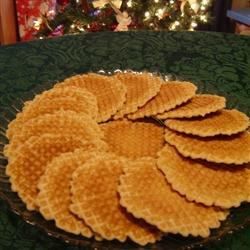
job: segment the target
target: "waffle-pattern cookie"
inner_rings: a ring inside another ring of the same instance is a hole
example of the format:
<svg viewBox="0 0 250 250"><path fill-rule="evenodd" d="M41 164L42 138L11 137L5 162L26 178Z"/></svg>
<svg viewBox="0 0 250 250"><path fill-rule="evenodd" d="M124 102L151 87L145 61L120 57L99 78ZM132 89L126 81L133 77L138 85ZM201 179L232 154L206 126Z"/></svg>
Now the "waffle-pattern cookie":
<svg viewBox="0 0 250 250"><path fill-rule="evenodd" d="M96 120L98 112L97 101L96 97L90 92L87 89L74 87L75 86L68 86L70 87L64 86L66 87L57 88L53 88L49 90L45 91L40 94L35 96L35 98L31 101L26 101L24 104L24 110L31 104L34 102L43 100L44 99L52 99L60 97L71 97L76 99L81 102L83 100L84 100L89 103L88 104L88 108L89 108L87 111L90 116L94 119Z"/></svg>
<svg viewBox="0 0 250 250"><path fill-rule="evenodd" d="M65 153L53 159L47 166L44 175L40 179L38 185L39 190L40 190L35 203L39 206L39 210L46 220L55 220L56 226L61 229L74 234L80 234L88 238L94 235L93 231L87 226L85 222L70 212L69 207L71 203L70 183L72 174L77 168L81 166L86 162L93 157L96 157L99 152L97 147L96 149L93 144L89 147L86 143L86 148L83 147L74 151L74 152ZM93 149L88 149L92 147L93 145Z"/></svg>
<svg viewBox="0 0 250 250"><path fill-rule="evenodd" d="M209 136L213 136L221 134L224 135L229 135L236 134L243 131L247 129L249 125L249 118L243 113L237 110L230 110L224 109L222 110L211 114L204 117L197 117L189 119L169 119L165 121L165 125L171 129L188 134L191 134L203 137Z"/></svg>
<svg viewBox="0 0 250 250"><path fill-rule="evenodd" d="M110 151L116 153L117 155L124 156L130 158L136 159L137 158L150 156L151 157L156 157L157 152L163 148L164 142L164 129L161 127L152 123L140 122L135 122L124 120L120 121L112 121L108 123L101 125L101 127L104 133L104 141L109 145Z"/></svg>
<svg viewBox="0 0 250 250"><path fill-rule="evenodd" d="M51 134L58 135L62 134L66 136L67 135L73 135L77 136L80 135L82 139L91 140L100 140L104 135L97 123L93 119L87 115L83 113L78 113L71 111L60 110L52 114L47 114L39 116L24 123L19 132L14 135L11 140L9 145L6 145L4 151L5 155L11 158L15 156L18 151L19 146L22 146L26 140L33 136L39 136L43 134ZM101 140L99 144L103 144Z"/></svg>
<svg viewBox="0 0 250 250"><path fill-rule="evenodd" d="M78 113L82 113L89 114L89 110L91 110L91 109L88 103L84 100L80 101L72 97L56 97L58 98L49 99L45 99L39 100L35 102L30 103L21 113L18 113L15 119L9 123L7 132L6 133L7 137L11 139L14 135L19 133L20 130L24 123L34 118L44 114L51 114L59 110L69 110L74 111Z"/></svg>
<svg viewBox="0 0 250 250"><path fill-rule="evenodd" d="M202 95L195 95L191 100L184 104L172 110L162 113L164 114L159 114L156 116L158 119L177 118L188 118L200 116L204 116L210 113L215 112L224 108L225 108L226 103L226 99L224 97L215 95L204 94Z"/></svg>
<svg viewBox="0 0 250 250"><path fill-rule="evenodd" d="M74 151L74 150L83 146L87 143L78 136L74 136L52 135L47 134L40 137L32 137L20 148L18 153L14 159L7 165L6 170L6 174L10 177L11 187L13 191L17 192L19 196L26 205L28 210L33 210L37 209L35 201L38 193L37 186L38 182L40 178L43 174L46 168L46 164L48 163L55 157L62 153Z"/></svg>
<svg viewBox="0 0 250 250"><path fill-rule="evenodd" d="M188 82L169 81L161 85L160 91L154 98L149 101L143 106L139 108L136 112L128 115L127 117L132 120L140 118L153 116L164 112L174 108L179 105L186 102L192 98L195 94L197 87L193 84L189 82Z"/></svg>
<svg viewBox="0 0 250 250"><path fill-rule="evenodd" d="M117 78L113 77L109 77L96 74L88 74L84 75L78 75L67 79L62 83L57 84L55 87L68 86L74 86L82 88L85 88L96 96L98 105L98 109L99 111L97 121L100 122L104 122L111 118L111 116L117 112L122 106L126 99L125 95L126 93L126 86L120 82Z"/></svg>
<svg viewBox="0 0 250 250"><path fill-rule="evenodd" d="M203 159L209 161L218 163L233 164L242 164L250 162L250 136L249 132L243 132L236 135L230 136L220 136L210 137L206 138L183 134L174 131L166 128L165 133L165 140L170 144L176 147L179 152L184 156L193 158L194 159Z"/></svg>
<svg viewBox="0 0 250 250"><path fill-rule="evenodd" d="M135 112L139 107L141 107L156 95L160 90L161 85L165 83L163 79L157 77L153 77L153 76L147 73L139 74L130 73L126 73L126 74L121 73L116 75L115 74L114 78L117 78L126 86L127 90L126 97L126 101L121 109L115 114L114 119L118 119L123 117L127 114Z"/></svg>
<svg viewBox="0 0 250 250"><path fill-rule="evenodd" d="M190 202L171 189L164 176L157 168L154 161L138 161L127 166L124 170L125 174L120 177L120 185L118 189L121 198L119 203L137 218L142 218L151 224L156 226L162 231L168 233L178 233L184 236L188 236L188 235L205 237L209 236L211 228L216 228L220 226L220 221L226 219L228 212L212 207L206 207L200 204Z"/></svg>
<svg viewBox="0 0 250 250"><path fill-rule="evenodd" d="M159 154L157 162L158 167L162 170L171 186L182 195L186 196L188 200L197 202L209 206L213 205L223 207L223 208L238 207L242 201L246 201L250 202L250 191L249 187L250 179L250 165L236 168L234 166L205 162L207 161L195 161L191 159L183 157L177 152L175 148L167 144Z"/></svg>
<svg viewBox="0 0 250 250"><path fill-rule="evenodd" d="M119 203L119 198L117 193L117 189L119 182L119 178L122 173L123 166L126 165L126 161L113 156L101 156L91 160L81 167L80 167L73 173L72 184L72 200L71 211L84 220L92 229L95 232L105 239L111 240L116 239L122 242L128 237L140 245L144 245L148 243L153 243L160 238L161 234L157 229L140 220L135 219L122 208Z"/></svg>

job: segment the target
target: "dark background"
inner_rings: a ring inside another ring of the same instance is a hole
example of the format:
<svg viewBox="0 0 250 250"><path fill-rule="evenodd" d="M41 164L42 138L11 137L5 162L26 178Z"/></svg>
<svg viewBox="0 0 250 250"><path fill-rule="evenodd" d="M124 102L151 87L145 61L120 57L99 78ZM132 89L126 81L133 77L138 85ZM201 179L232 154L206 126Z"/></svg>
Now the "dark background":
<svg viewBox="0 0 250 250"><path fill-rule="evenodd" d="M204 30L222 32L234 32L234 23L226 16L227 10L231 10L232 0L214 0L213 6L211 8L211 13L213 17L211 24L207 24L199 25L199 30Z"/></svg>

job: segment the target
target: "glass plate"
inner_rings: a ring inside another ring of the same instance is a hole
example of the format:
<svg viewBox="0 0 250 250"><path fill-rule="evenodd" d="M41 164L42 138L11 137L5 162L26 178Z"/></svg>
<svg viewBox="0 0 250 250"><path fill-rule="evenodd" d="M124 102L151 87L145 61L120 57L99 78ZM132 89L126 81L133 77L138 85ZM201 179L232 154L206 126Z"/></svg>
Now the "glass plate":
<svg viewBox="0 0 250 250"><path fill-rule="evenodd" d="M46 221L39 213L28 211L25 206L16 193L11 190L8 176L5 173L5 168L7 164L7 160L3 154L3 146L8 143L5 133L8 124L22 108L24 101L32 99L37 94L47 89L51 88L54 84L44 84L35 87L32 91L23 93L22 99L16 99L9 97L5 97L4 104L0 109L0 188L0 198L6 201L12 211L20 216L26 222L44 231L50 236L60 239L67 243L80 246L83 246L89 249L98 249L102 250L107 249L121 250L128 249L155 249L159 250L186 249L190 249L204 246L212 242L222 239L225 235L233 233L241 229L250 224L250 203L243 203L240 207L231 209L227 220L223 222L220 228L211 230L211 235L207 238L204 239L200 237L183 237L179 235L169 234L164 237L161 241L155 244L150 244L144 247L139 246L130 241L123 243L116 241L105 241L99 242L92 239L88 239L81 236L77 236L63 231L55 227L54 221ZM168 80L177 79L181 78L171 75L163 75L157 74ZM112 75L114 72L108 72L100 71L97 73Z"/></svg>

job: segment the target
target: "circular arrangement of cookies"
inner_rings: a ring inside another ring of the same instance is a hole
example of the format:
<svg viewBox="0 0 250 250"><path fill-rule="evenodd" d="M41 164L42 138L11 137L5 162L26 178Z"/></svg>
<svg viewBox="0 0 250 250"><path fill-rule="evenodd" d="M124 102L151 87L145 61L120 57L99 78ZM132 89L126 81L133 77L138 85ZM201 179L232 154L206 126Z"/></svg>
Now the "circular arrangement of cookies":
<svg viewBox="0 0 250 250"><path fill-rule="evenodd" d="M196 94L197 88L193 83L181 81L168 81L148 73L134 73L128 72L106 76L92 73L74 76L56 84L53 88L35 96L33 100L25 102L22 110L9 124L6 133L10 143L4 147L4 154L9 158L5 173L10 177L11 187L26 205L28 210L39 211L46 220L54 220L57 227L67 232L89 238L93 237L97 240L117 240L123 242L129 239L140 245L157 242L168 233L180 234L185 237L190 235L195 236L208 237L211 229L220 227L221 222L227 218L232 207L238 207L243 202L250 202L250 134L247 130L249 125L249 117L238 110L226 110L226 99L221 96L206 94Z"/></svg>

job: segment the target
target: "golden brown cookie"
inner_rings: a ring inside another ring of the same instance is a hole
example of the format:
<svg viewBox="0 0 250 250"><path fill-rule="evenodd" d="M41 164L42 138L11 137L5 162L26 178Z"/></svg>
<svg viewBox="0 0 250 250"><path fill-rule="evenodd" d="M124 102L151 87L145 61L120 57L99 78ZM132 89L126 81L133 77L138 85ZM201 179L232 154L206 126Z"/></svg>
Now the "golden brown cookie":
<svg viewBox="0 0 250 250"><path fill-rule="evenodd" d="M38 184L39 192L38 197L37 195L36 203L39 207L40 212L46 220L55 220L56 226L61 229L74 234L80 234L86 237L90 237L94 235L93 231L87 226L85 222L70 212L69 207L71 203L70 183L73 172L93 157L97 156L99 153L98 148L90 150L85 150L88 149L88 145L86 143L86 148L83 147L72 152L62 154L59 156L54 158L47 166L44 175L40 179Z"/></svg>
<svg viewBox="0 0 250 250"><path fill-rule="evenodd" d="M215 112L224 108L225 108L226 103L226 99L224 97L215 95L204 94L202 95L195 95L191 100L184 104L172 110L163 113L156 116L158 119L177 118L188 118L200 116L204 116L210 113Z"/></svg>
<svg viewBox="0 0 250 250"><path fill-rule="evenodd" d="M77 75L67 79L62 83L57 84L56 87L69 86L74 86L82 88L85 88L96 96L99 110L97 121L100 122L104 122L111 118L111 116L117 112L122 106L126 99L125 95L126 93L126 86L120 82L117 78L100 75L91 73L89 74Z"/></svg>
<svg viewBox="0 0 250 250"><path fill-rule="evenodd" d="M126 101L121 109L115 114L114 119L118 119L123 117L127 114L135 112L139 107L141 107L151 99L155 96L156 96L159 91L162 84L165 83L164 80L158 77L155 77L150 74L146 73L141 74L129 73L122 73L115 75L114 78L117 78L126 86L127 90L126 97Z"/></svg>
<svg viewBox="0 0 250 250"><path fill-rule="evenodd" d="M192 98L195 94L197 87L193 84L189 82L170 81L161 85L160 92L153 98L147 102L144 106L140 107L137 111L133 113L128 115L127 117L132 120L140 118L153 116L164 112L174 108L179 105L186 102Z"/></svg>
<svg viewBox="0 0 250 250"><path fill-rule="evenodd" d="M14 135L19 133L20 130L24 123L32 119L44 114L51 114L60 110L67 110L74 111L78 113L82 113L89 114L90 110L92 110L92 109L88 102L84 100L80 101L72 97L58 97L50 99L42 98L42 99L35 102L30 103L23 111L17 114L16 118L9 123L7 133L6 131L7 137L11 139Z"/></svg>
<svg viewBox="0 0 250 250"><path fill-rule="evenodd" d="M43 174L46 168L46 165L55 157L63 153L67 152L71 152L78 148L85 146L86 142L82 140L80 136L72 136L54 135L46 134L39 137L32 137L28 140L25 143L20 149L18 153L13 160L7 165L6 170L6 174L10 177L11 187L13 191L17 192L19 196L26 205L28 210L33 210L37 209L35 201L38 193L37 186L38 182L40 178ZM93 147L94 143L92 145L88 142L89 147Z"/></svg>
<svg viewBox="0 0 250 250"><path fill-rule="evenodd" d="M42 115L25 122L18 132L11 139L9 145L6 146L4 152L6 156L13 158L18 150L19 146L22 146L24 142L32 136L39 136L43 134L65 135L73 135L77 136L80 135L82 139L91 140L100 140L104 135L97 123L89 116L83 113L78 113L70 111L59 110L52 114L48 114Z"/></svg>
<svg viewBox="0 0 250 250"><path fill-rule="evenodd" d="M141 218L145 220L149 223L156 226L162 231L168 233L180 234L187 237L188 235L205 237L209 236L211 228L219 228L221 220L225 220L228 212L220 210L214 207L206 207L200 204L190 202L176 192L172 190L170 184L168 184L162 172L158 170L155 164L155 161L142 161L129 164L124 170L125 174L120 177L120 185L118 189L121 198L119 203L137 218Z"/></svg>
<svg viewBox="0 0 250 250"><path fill-rule="evenodd" d="M250 162L250 136L249 132L243 132L236 135L227 136L201 137L183 134L174 131L166 128L165 133L165 140L170 144L176 147L176 148L182 155L186 157L190 157L194 159L203 159L209 161L218 163L233 164L242 164Z"/></svg>
<svg viewBox="0 0 250 250"><path fill-rule="evenodd" d="M119 197L117 192L117 188L119 183L119 178L122 173L122 168L126 165L126 161L114 156L100 156L89 161L73 173L72 184L72 200L71 211L84 220L92 229L95 232L105 239L110 240L116 239L123 242L128 238L141 245L145 245L148 243L153 243L160 238L161 234L157 229L149 225L142 220L138 220L126 212L126 210L119 205Z"/></svg>
<svg viewBox="0 0 250 250"><path fill-rule="evenodd" d="M66 87L57 88L53 88L45 91L38 95L36 95L34 99L30 101L25 102L24 104L25 104L23 109L25 110L28 106L34 102L40 101L44 99L52 99L60 97L71 97L76 99L80 102L84 100L89 103L87 112L92 118L96 120L98 112L97 101L96 97L90 92L86 89L72 86L64 86Z"/></svg>
<svg viewBox="0 0 250 250"><path fill-rule="evenodd" d="M104 133L104 141L109 145L110 151L118 155L123 156L130 158L136 159L137 158L150 156L151 157L156 157L157 152L163 147L164 143L164 129L156 124L143 122L135 122L124 120L120 121L112 121L108 123L100 125Z"/></svg>
<svg viewBox="0 0 250 250"><path fill-rule="evenodd" d="M174 190L178 191L181 195L185 195L188 200L197 202L209 206L213 205L225 208L238 207L242 201L246 201L250 202L250 191L249 187L250 179L250 164L235 168L234 166L221 164L211 163L204 161L196 161L189 158L186 158L180 155L173 146L166 144L163 150L159 153L159 157L157 161L157 165L164 174Z"/></svg>
<svg viewBox="0 0 250 250"><path fill-rule="evenodd" d="M249 125L249 118L243 113L237 110L230 110L225 109L211 114L204 117L197 117L188 119L182 118L184 119L167 119L164 124L171 129L176 131L199 136L204 137L209 136L213 136L221 134L224 135L230 135L238 133L243 131L247 129Z"/></svg>

